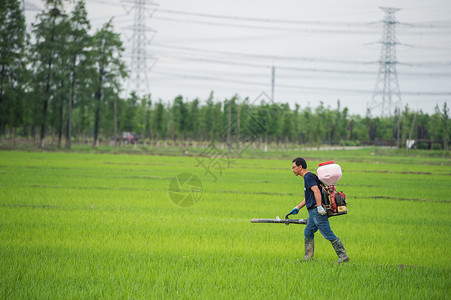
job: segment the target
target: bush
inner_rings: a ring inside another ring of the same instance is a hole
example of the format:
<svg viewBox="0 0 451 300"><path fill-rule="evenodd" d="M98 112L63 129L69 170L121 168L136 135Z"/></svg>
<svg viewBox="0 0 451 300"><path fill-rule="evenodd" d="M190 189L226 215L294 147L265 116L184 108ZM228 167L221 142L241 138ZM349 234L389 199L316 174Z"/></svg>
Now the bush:
<svg viewBox="0 0 451 300"><path fill-rule="evenodd" d="M431 150L441 150L442 148L441 144L439 143L433 143L431 148L433 149Z"/></svg>
<svg viewBox="0 0 451 300"><path fill-rule="evenodd" d="M426 143L419 143L417 147L417 149L429 149L428 144Z"/></svg>

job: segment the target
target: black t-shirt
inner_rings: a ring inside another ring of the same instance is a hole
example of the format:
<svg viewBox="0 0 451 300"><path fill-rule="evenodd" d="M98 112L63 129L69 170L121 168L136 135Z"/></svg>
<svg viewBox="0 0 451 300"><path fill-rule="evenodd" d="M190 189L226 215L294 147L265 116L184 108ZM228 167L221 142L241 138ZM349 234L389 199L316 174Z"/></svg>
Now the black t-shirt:
<svg viewBox="0 0 451 300"><path fill-rule="evenodd" d="M316 200L314 196L314 192L310 189L314 186L318 186L318 188L320 188L317 177L316 175L310 172L309 172L305 174L304 179L305 202L306 207L309 208L316 207Z"/></svg>

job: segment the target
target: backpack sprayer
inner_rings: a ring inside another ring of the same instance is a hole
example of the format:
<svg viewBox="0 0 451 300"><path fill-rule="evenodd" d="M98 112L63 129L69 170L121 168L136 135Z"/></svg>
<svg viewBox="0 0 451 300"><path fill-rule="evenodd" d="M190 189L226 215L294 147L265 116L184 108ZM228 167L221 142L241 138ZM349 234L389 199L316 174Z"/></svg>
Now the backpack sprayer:
<svg viewBox="0 0 451 300"><path fill-rule="evenodd" d="M317 172L318 176L317 176L322 199L322 205L326 212L328 217L336 216L340 215L347 214L347 203L345 194L341 191L337 193L335 185L342 177L341 167L333 161L327 161L329 162L320 163ZM251 223L283 223L287 225L292 224L307 224L308 219L289 219L289 214L287 214L283 220L278 217L275 219L252 219Z"/></svg>
<svg viewBox="0 0 451 300"><path fill-rule="evenodd" d="M322 198L322 205L325 209L327 213L328 217L340 215L347 214L347 207L346 196L342 191L337 193L336 189L335 184L341 179L342 175L341 167L333 161L327 161L329 162L320 163L317 170L318 178L320 182Z"/></svg>

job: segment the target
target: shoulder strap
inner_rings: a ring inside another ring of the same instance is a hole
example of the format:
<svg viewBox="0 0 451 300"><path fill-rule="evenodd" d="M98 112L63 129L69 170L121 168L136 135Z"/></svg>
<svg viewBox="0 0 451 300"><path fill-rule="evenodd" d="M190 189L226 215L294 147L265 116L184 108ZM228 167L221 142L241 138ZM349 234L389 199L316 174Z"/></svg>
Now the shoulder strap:
<svg viewBox="0 0 451 300"><path fill-rule="evenodd" d="M323 205L330 205L328 188L318 177L316 174L312 173L316 179L317 182L321 193L321 201Z"/></svg>
<svg viewBox="0 0 451 300"><path fill-rule="evenodd" d="M318 183L318 185L325 187L326 185L320 180L319 179L317 175L315 173L311 172L309 172L313 174L316 179L317 183Z"/></svg>

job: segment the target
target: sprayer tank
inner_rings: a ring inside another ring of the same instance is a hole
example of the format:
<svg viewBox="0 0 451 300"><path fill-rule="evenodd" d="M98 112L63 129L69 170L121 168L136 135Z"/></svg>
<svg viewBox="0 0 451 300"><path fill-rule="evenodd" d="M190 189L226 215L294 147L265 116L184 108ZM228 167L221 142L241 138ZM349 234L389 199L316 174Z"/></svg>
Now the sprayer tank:
<svg viewBox="0 0 451 300"><path fill-rule="evenodd" d="M317 170L317 174L319 179L324 183L327 185L334 185L341 179L342 175L341 167L337 164L334 163L334 161L329 161L320 164Z"/></svg>

